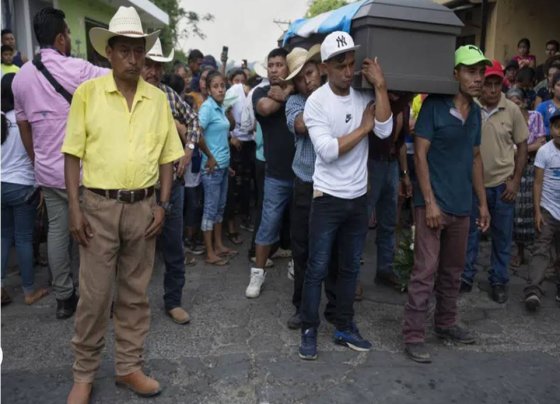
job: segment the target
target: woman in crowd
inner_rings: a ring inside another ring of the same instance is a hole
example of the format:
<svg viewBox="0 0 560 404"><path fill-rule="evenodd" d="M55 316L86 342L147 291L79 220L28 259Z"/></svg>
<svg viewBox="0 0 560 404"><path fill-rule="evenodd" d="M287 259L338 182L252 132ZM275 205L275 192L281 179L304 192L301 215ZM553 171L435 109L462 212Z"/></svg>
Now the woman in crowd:
<svg viewBox="0 0 560 404"><path fill-rule="evenodd" d="M535 69L528 67L524 67L519 70L516 77L516 81L514 87L523 90L527 104L528 110L533 110L535 105L536 97L536 93L534 89L535 83Z"/></svg>
<svg viewBox="0 0 560 404"><path fill-rule="evenodd" d="M205 251L200 234L200 227L202 218L203 204L203 189L201 177L201 163L202 155L199 147L195 147L191 162L187 168L185 174L185 209L184 213L185 223L185 248L186 252L194 255L202 255ZM213 69L210 67L205 67L201 72L199 84L200 92L186 94L186 97L191 98L193 102L188 104L198 112L203 102L207 99L208 95L206 87L206 77ZM192 260L187 261L192 262Z"/></svg>
<svg viewBox="0 0 560 404"><path fill-rule="evenodd" d="M552 78L551 83L551 92L552 98L549 100L542 103L537 107L536 111L540 113L543 116L547 138L550 139L550 118L556 111L560 109L560 72L555 74Z"/></svg>
<svg viewBox="0 0 560 404"><path fill-rule="evenodd" d="M529 133L528 142L528 162L521 180L520 188L517 195L514 220L514 240L517 246L517 255L512 257L511 262L511 267L518 267L525 262L525 247L533 242L535 237L533 210L534 159L537 151L540 147L546 143L546 138L543 118L538 112L527 110L527 102L523 91L513 88L505 96L519 106L524 117L528 123Z"/></svg>
<svg viewBox="0 0 560 404"><path fill-rule="evenodd" d="M517 48L518 54L511 59L518 62L520 68L529 67L535 69L536 67L536 59L535 55L530 54L530 49L531 45L528 38L523 38L518 41Z"/></svg>
<svg viewBox="0 0 560 404"><path fill-rule="evenodd" d="M537 91L537 95L535 103L535 108L543 102L551 99L553 91L552 84L552 80L555 74L560 73L560 55L550 58L545 64L544 69L546 76L544 85L539 83L540 88L535 90Z"/></svg>
<svg viewBox="0 0 560 404"><path fill-rule="evenodd" d="M11 87L15 74L6 74L1 81L1 107L2 111L1 164L2 179L1 186L1 276L2 280L1 297L2 305L10 303L11 299L3 285L7 269L10 247L15 244L16 251L22 282L25 303L31 305L45 296L49 292L44 288L35 288L34 280L33 230L39 198L39 192L35 185L33 166L24 148L16 122L14 107L14 99Z"/></svg>
<svg viewBox="0 0 560 404"><path fill-rule="evenodd" d="M204 133L201 148L208 152L203 154L202 165L203 169L202 180L204 191L204 204L201 228L203 233L207 256L206 263L221 266L228 264L228 257L234 256L237 252L224 247L222 239L222 224L227 196L230 155L228 138L229 132L234 127L234 122L231 116L227 116L223 105L226 89L226 79L222 74L216 71L212 71L207 76L205 82L209 96L202 105L199 112L199 120Z"/></svg>

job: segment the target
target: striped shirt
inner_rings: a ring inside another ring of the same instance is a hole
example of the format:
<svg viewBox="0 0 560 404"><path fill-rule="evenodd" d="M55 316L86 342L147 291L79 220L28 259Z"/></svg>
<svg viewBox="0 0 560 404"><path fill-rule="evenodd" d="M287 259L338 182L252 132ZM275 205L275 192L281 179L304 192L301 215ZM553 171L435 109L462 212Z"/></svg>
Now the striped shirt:
<svg viewBox="0 0 560 404"><path fill-rule="evenodd" d="M306 101L306 97L300 94L294 94L288 98L285 109L288 129L295 135L295 143L296 149L292 166L292 168L296 176L301 180L305 182L312 182L316 157L312 142L309 136L297 134L295 130L295 122L297 117L301 114L303 114Z"/></svg>
<svg viewBox="0 0 560 404"><path fill-rule="evenodd" d="M197 145L201 135L201 132L197 114L194 111L172 88L160 82L160 89L165 93L170 106L173 117L174 119L187 126L187 143L191 142Z"/></svg>

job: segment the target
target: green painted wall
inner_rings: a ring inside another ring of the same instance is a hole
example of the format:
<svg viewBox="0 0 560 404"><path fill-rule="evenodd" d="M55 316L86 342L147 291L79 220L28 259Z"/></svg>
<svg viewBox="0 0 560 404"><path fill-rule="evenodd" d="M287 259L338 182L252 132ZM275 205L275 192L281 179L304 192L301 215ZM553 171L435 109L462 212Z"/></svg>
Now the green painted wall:
<svg viewBox="0 0 560 404"><path fill-rule="evenodd" d="M66 20L71 32L72 42L72 54L77 57L86 58L86 46L89 39L87 35L84 22L86 17L96 21L108 24L111 18L116 11L116 7L112 7L99 1L93 0L58 0L58 8L64 11L66 15Z"/></svg>

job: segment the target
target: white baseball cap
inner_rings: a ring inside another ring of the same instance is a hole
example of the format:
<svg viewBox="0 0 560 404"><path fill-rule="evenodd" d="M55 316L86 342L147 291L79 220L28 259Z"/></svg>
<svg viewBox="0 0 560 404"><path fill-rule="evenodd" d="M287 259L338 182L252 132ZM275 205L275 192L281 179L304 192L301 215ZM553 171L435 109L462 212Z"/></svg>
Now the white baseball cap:
<svg viewBox="0 0 560 404"><path fill-rule="evenodd" d="M352 37L348 33L341 31L336 31L329 34L324 40L321 45L321 58L322 62L324 62L331 58L340 54L358 49L361 45L355 45Z"/></svg>

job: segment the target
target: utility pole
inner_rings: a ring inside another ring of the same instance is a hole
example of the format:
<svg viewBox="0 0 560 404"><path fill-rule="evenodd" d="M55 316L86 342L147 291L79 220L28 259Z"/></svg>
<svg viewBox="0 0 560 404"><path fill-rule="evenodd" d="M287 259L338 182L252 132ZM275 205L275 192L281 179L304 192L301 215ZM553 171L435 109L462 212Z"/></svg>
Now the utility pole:
<svg viewBox="0 0 560 404"><path fill-rule="evenodd" d="M291 21L280 20L278 19L273 19L273 21L281 30L283 33L288 28L291 23Z"/></svg>

